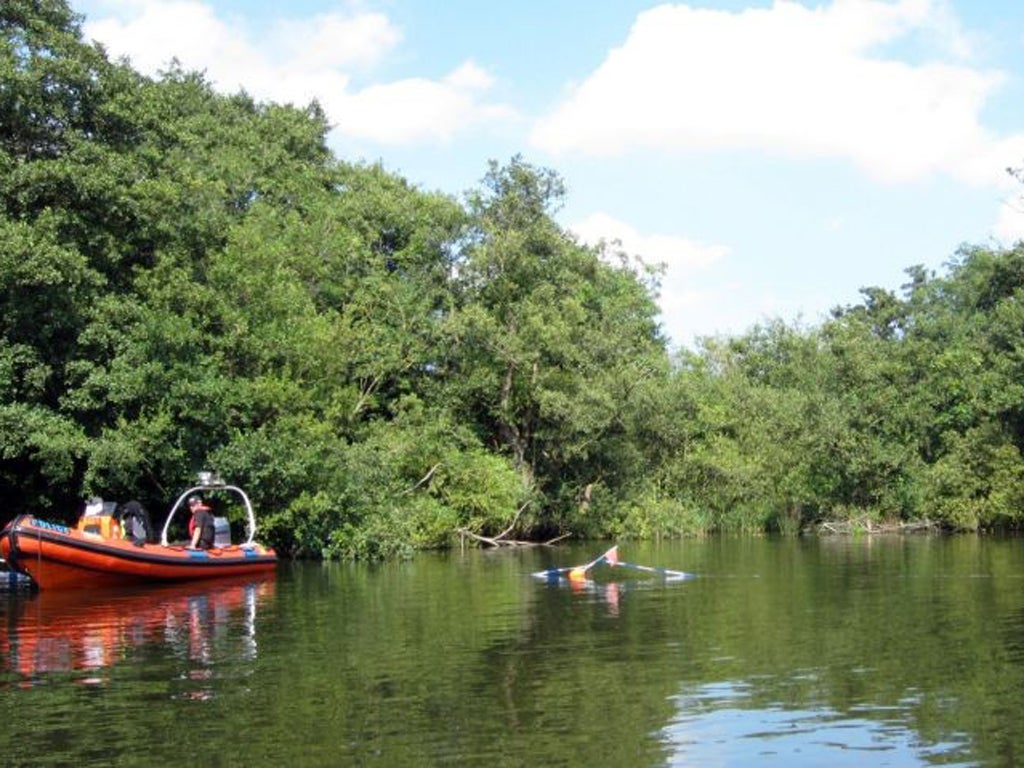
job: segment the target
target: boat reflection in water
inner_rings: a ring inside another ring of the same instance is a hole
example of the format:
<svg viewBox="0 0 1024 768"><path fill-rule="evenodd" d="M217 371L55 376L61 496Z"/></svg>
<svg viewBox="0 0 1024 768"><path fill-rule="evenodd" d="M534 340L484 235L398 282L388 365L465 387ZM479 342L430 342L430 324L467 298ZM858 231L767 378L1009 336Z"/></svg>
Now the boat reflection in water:
<svg viewBox="0 0 1024 768"><path fill-rule="evenodd" d="M268 577L252 576L165 586L111 590L39 592L10 598L6 603L7 613L0 628L0 663L5 672L15 677L21 686L31 686L52 673L74 672L79 683L98 684L105 682L108 671L118 664L131 663L134 653L144 657L154 650L164 659L176 664L175 676L195 680L211 676L213 665L246 663L257 658L256 621L258 609L268 603L276 588L272 574Z"/></svg>

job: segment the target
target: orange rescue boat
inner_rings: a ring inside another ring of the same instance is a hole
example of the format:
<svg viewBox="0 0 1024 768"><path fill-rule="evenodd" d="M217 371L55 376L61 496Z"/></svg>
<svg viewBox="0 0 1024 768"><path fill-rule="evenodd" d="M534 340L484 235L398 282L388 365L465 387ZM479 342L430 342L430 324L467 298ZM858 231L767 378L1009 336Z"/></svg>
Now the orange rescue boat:
<svg viewBox="0 0 1024 768"><path fill-rule="evenodd" d="M46 521L28 514L17 516L0 533L0 555L12 570L25 574L42 590L64 589L150 582L170 582L259 573L275 570L278 558L275 551L254 541L256 523L251 501L241 488L227 484L207 473L200 473L200 485L185 490L172 507L157 543L147 520L128 517L141 508L130 503L120 508L115 503L96 500L87 505L75 528ZM190 495L197 492L227 492L240 497L246 510L246 540L238 544L231 544L229 526L224 518L216 518L217 536L213 548L196 550L168 542L168 533L176 514Z"/></svg>

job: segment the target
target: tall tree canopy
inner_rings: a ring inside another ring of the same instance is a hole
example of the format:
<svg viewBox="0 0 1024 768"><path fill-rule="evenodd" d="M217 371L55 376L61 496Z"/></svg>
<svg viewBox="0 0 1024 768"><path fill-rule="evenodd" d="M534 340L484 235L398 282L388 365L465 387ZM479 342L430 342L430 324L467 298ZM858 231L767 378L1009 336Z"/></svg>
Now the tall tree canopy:
<svg viewBox="0 0 1024 768"><path fill-rule="evenodd" d="M867 287L860 304L839 308L818 328L801 328L777 321L670 356L658 325L658 271L608 245L587 247L556 222L567 190L558 174L515 157L487 168L479 186L461 199L425 191L378 165L347 163L326 148L327 122L319 105L283 106L216 92L202 75L175 67L150 79L82 40L80 21L62 0L10 0L0 5L0 486L6 517L26 509L69 521L85 496L137 497L159 515L170 495L202 469L214 469L252 490L269 541L296 555L383 557L450 544L458 530L518 535L661 536L716 530L803 530L823 521L933 521L954 529L1019 525L1024 507L1024 250L963 249L940 276L914 266L900 292Z"/></svg>

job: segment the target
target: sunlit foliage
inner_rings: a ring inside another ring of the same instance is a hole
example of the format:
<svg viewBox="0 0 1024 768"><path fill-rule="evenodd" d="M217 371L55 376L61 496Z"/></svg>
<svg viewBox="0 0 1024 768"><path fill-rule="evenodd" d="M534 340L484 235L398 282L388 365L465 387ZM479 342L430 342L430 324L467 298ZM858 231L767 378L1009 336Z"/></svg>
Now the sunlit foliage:
<svg viewBox="0 0 1024 768"><path fill-rule="evenodd" d="M915 266L899 293L873 287L816 329L775 321L671 355L658 325L658 271L608 243L587 247L556 223L566 190L558 174L515 157L485 169L480 185L461 199L419 189L381 166L345 162L326 149L327 121L321 109L258 103L243 93L222 96L200 75L174 66L156 78L146 78L82 40L79 21L61 0L11 0L0 7L0 485L6 516L27 509L70 520L87 494L140 498L158 517L171 496L201 469L214 469L252 490L267 538L287 553L334 557L393 557L421 548L450 546L459 532L489 536L674 536L726 530L798 532L823 521L931 521L957 530L1019 524L1024 506L1024 250L963 249L940 277Z"/></svg>

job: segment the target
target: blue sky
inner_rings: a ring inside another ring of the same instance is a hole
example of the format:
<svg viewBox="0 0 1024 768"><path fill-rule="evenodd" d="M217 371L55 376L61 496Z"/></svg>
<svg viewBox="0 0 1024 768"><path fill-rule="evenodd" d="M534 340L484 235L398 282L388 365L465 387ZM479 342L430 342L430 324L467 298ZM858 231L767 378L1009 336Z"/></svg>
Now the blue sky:
<svg viewBox="0 0 1024 768"><path fill-rule="evenodd" d="M466 0L70 0L84 19L84 33L148 74L165 67L173 56L227 93L243 88L258 99L303 105L316 97L331 119L330 147L342 159L376 161L421 187L459 195L478 184L491 158L506 163L515 153L564 177L569 194L558 220L585 241L617 240L628 253L667 266L660 299L664 329L676 345L689 346L701 335L738 334L771 318L816 325L834 305L854 303L865 285L899 290L906 268L918 264L940 271L962 244L1009 245L1024 236L1024 189L1004 169L1024 165L1024 3L1001 0L702 0L673 4L619 0L559 0L488 3Z"/></svg>

